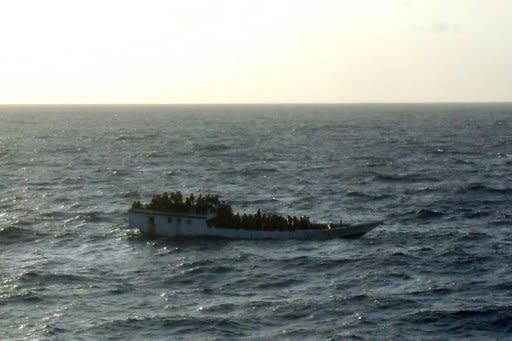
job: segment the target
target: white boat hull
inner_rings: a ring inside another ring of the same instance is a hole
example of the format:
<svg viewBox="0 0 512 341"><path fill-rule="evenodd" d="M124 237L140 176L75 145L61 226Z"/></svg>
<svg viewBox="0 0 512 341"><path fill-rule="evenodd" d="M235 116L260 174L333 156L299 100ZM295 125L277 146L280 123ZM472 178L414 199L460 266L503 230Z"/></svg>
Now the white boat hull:
<svg viewBox="0 0 512 341"><path fill-rule="evenodd" d="M207 215L153 211L144 209L131 209L129 212L129 227L138 229L144 233L159 236L177 238L209 237L235 239L295 239L304 240L308 239L319 240L323 240L337 238L356 238L361 236L370 231L382 222L379 221L357 224L345 225L336 225L329 229L299 229L294 231L286 230L254 230L244 229L211 227L207 225L206 220L212 216Z"/></svg>

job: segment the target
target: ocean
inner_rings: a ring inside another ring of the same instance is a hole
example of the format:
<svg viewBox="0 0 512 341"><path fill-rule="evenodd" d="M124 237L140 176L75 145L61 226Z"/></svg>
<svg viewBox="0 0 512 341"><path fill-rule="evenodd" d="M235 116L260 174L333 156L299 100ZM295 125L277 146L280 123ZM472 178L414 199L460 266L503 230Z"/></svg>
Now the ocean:
<svg viewBox="0 0 512 341"><path fill-rule="evenodd" d="M0 339L5 340L506 340L512 338L512 104L349 104L345 105L248 105L0 106ZM134 200L149 201L153 194L178 190L182 192L218 194L240 213L262 210L288 215L306 215L315 221L362 222L381 218L384 223L360 239L319 241L271 241L150 238L127 228L127 211Z"/></svg>

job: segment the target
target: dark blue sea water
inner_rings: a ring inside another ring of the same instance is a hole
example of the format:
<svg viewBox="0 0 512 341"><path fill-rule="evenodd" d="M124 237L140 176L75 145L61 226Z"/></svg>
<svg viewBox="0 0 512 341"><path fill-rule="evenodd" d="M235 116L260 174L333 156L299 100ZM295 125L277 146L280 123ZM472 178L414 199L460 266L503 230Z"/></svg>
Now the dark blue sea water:
<svg viewBox="0 0 512 341"><path fill-rule="evenodd" d="M181 340L396 340L511 340L512 334L512 104L443 104L429 105L108 106L0 106L0 339L81 340ZM240 212L264 211L310 216L312 220L357 222L384 218L385 223L361 239L320 241L181 240L151 239L126 229L127 211L133 200L149 200L151 194L167 191L218 193Z"/></svg>

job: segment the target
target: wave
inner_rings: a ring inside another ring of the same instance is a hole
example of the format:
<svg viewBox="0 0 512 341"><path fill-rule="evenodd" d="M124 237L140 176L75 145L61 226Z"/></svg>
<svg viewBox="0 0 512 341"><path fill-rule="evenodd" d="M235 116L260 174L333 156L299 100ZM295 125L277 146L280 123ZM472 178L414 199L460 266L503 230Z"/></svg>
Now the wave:
<svg viewBox="0 0 512 341"><path fill-rule="evenodd" d="M439 191L439 188L432 186L427 186L425 187L414 188L410 189L408 188L404 190L404 193L408 195L412 194L425 193L434 193Z"/></svg>
<svg viewBox="0 0 512 341"><path fill-rule="evenodd" d="M140 196L139 192L135 190L131 190L133 191L128 191L120 192L119 195L120 197L125 198L139 198Z"/></svg>
<svg viewBox="0 0 512 341"><path fill-rule="evenodd" d="M47 188L51 188L49 187L55 186L56 183L55 182L45 181L31 181L26 183L28 184L26 185L35 186L41 186Z"/></svg>
<svg viewBox="0 0 512 341"><path fill-rule="evenodd" d="M276 261L277 265L283 266L286 268L293 268L302 269L309 273L323 272L329 270L335 270L339 269L339 267L348 265L356 262L360 262L362 259L357 257L347 258L320 258L308 256L302 256L298 257L293 257L284 261L286 262L280 261L281 260ZM266 262L270 262L267 259ZM273 267L276 264L272 264Z"/></svg>
<svg viewBox="0 0 512 341"><path fill-rule="evenodd" d="M0 240L2 244L28 243L28 242L36 240L38 238L46 236L41 232L35 232L34 230L25 228L18 226L12 225L8 225L0 228Z"/></svg>
<svg viewBox="0 0 512 341"><path fill-rule="evenodd" d="M81 177L75 177L71 178L67 177L61 181L61 184L66 185L72 185L83 184L85 181L85 179ZM75 188L76 190L76 187Z"/></svg>
<svg viewBox="0 0 512 341"><path fill-rule="evenodd" d="M100 211L89 211L87 212L80 212L76 215L70 218L65 221L67 223L74 221L94 222L98 222L105 221L105 217L104 212Z"/></svg>
<svg viewBox="0 0 512 341"><path fill-rule="evenodd" d="M491 193L509 195L507 194L512 194L512 188L508 187L504 187L500 188L489 186L482 183L473 183L466 186L459 187L457 190L457 193L465 193L469 192L484 193Z"/></svg>
<svg viewBox="0 0 512 341"><path fill-rule="evenodd" d="M296 285L303 283L303 281L295 278L279 278L279 276L265 276L261 280L256 282L254 286L256 290L269 290L276 289L281 290Z"/></svg>
<svg viewBox="0 0 512 341"><path fill-rule="evenodd" d="M232 148L231 147L225 144L205 144L195 143L194 142L193 147L196 151L215 152L223 152L228 150Z"/></svg>
<svg viewBox="0 0 512 341"><path fill-rule="evenodd" d="M343 304L363 304L369 302L374 299L372 297L366 294L354 294L350 295L344 295L335 297L336 301L343 302ZM336 284L335 287L340 290L344 289L344 285L340 284Z"/></svg>
<svg viewBox="0 0 512 341"><path fill-rule="evenodd" d="M51 284L70 284L74 283L81 284L86 283L91 281L91 278L84 276L68 273L57 273L38 271L28 271L19 275L17 279L18 284L22 285L26 285L35 284L45 286Z"/></svg>
<svg viewBox="0 0 512 341"><path fill-rule="evenodd" d="M131 331L130 335L137 335L138 339L148 339L155 338L160 332L162 337L167 338L171 335L182 336L186 334L199 336L210 335L216 335L220 337L233 337L250 336L250 331L249 326L253 324L249 321L240 317L228 319L229 318L210 316L188 316L184 315L170 316L142 316L130 317L123 319L117 319L94 326L87 330L87 332L100 333L110 335L113 330L125 333Z"/></svg>
<svg viewBox="0 0 512 341"><path fill-rule="evenodd" d="M59 219L63 219L69 215L65 212L61 211L46 211L48 212L43 212L39 214L40 217L45 218L45 220ZM67 202L71 200L66 199L56 199L53 201L62 202Z"/></svg>
<svg viewBox="0 0 512 341"><path fill-rule="evenodd" d="M145 140L152 139L158 137L158 134L154 133L143 134L139 134L135 133L136 134L122 134L116 137L115 140L118 141L132 141Z"/></svg>
<svg viewBox="0 0 512 341"><path fill-rule="evenodd" d="M477 209L475 210L471 210L468 212L464 213L464 216L469 219L476 219L489 216L493 213L492 212L487 210Z"/></svg>
<svg viewBox="0 0 512 341"><path fill-rule="evenodd" d="M414 211L414 215L419 219L430 219L440 217L444 215L445 213L431 209L427 209L424 208Z"/></svg>
<svg viewBox="0 0 512 341"><path fill-rule="evenodd" d="M17 201L21 199L21 197L19 196L9 196L11 197L7 197L0 199L0 209L8 208L15 205Z"/></svg>
<svg viewBox="0 0 512 341"><path fill-rule="evenodd" d="M164 152L160 151L147 151L149 152L144 152L143 155L144 158L161 158L166 156L168 155Z"/></svg>
<svg viewBox="0 0 512 341"><path fill-rule="evenodd" d="M230 266L216 265L213 266L205 267L198 266L194 267L190 267L185 270L183 270L183 275L186 276L206 274L208 276L214 276L218 274L225 274L230 272L234 270L234 268Z"/></svg>
<svg viewBox="0 0 512 341"><path fill-rule="evenodd" d="M512 281L508 281L510 282L503 282L492 285L490 288L487 289L494 291L507 292L511 292L512 290Z"/></svg>
<svg viewBox="0 0 512 341"><path fill-rule="evenodd" d="M248 166L242 170L241 171L242 174L249 175L258 175L263 174L267 175L271 173L273 173L280 172L279 168L272 166Z"/></svg>
<svg viewBox="0 0 512 341"><path fill-rule="evenodd" d="M129 292L131 292L137 289L134 285L126 283L117 283L113 285L110 285L110 288L108 289L108 293L112 295L120 295L125 294Z"/></svg>
<svg viewBox="0 0 512 341"><path fill-rule="evenodd" d="M464 234L458 238L458 240L463 241L479 241L488 239L491 237L490 235L486 233L476 232L470 232L466 234Z"/></svg>
<svg viewBox="0 0 512 341"><path fill-rule="evenodd" d="M43 302L43 296L37 294L33 291L23 290L24 291L13 294L0 295L0 306L7 304L14 304L18 303L31 304L37 304Z"/></svg>
<svg viewBox="0 0 512 341"><path fill-rule="evenodd" d="M93 171L96 173L98 173L107 175L112 177L125 176L129 174L129 170L113 168L99 168ZM94 179L89 180L91 181L98 182L105 182L109 180L102 178L104 177L98 177Z"/></svg>
<svg viewBox="0 0 512 341"><path fill-rule="evenodd" d="M233 203L239 206L243 207L247 207L251 210L256 210L260 207L258 206L266 205L274 201L273 198L260 198L256 199L250 199L233 201Z"/></svg>
<svg viewBox="0 0 512 341"><path fill-rule="evenodd" d="M512 219L510 218L500 218L495 220L494 220L489 223L490 224L496 226L508 226L512 225Z"/></svg>
<svg viewBox="0 0 512 341"><path fill-rule="evenodd" d="M391 195L389 194L385 194L367 193L356 191L350 191L345 194L349 197L353 197L365 199L370 200L381 200L386 199L391 197Z"/></svg>
<svg viewBox="0 0 512 341"><path fill-rule="evenodd" d="M375 303L374 304L378 306L378 308L383 310L388 309L397 310L407 308L413 308L418 306L419 302L418 300L408 297L395 295L393 296L378 296L374 299Z"/></svg>
<svg viewBox="0 0 512 341"><path fill-rule="evenodd" d="M466 330L464 331L474 330L498 332L499 331L508 334L512 333L512 325L510 322L512 319L512 307L504 306L492 306L479 309L464 309L448 311L436 310L423 311L414 313L406 316L406 320L414 323L423 324L433 324L454 331Z"/></svg>
<svg viewBox="0 0 512 341"><path fill-rule="evenodd" d="M413 173L399 174L393 174L377 172L371 172L374 181L391 182L423 182L421 181L428 182L436 182L440 179L418 174Z"/></svg>
<svg viewBox="0 0 512 341"><path fill-rule="evenodd" d="M448 220L452 220L454 218L446 215L449 213L442 210L430 208L420 208L416 209L412 209L402 212L393 212L388 214L387 218L391 220L396 220L403 223L417 223L421 221L426 223L431 221L435 221L436 219L440 219L444 218Z"/></svg>

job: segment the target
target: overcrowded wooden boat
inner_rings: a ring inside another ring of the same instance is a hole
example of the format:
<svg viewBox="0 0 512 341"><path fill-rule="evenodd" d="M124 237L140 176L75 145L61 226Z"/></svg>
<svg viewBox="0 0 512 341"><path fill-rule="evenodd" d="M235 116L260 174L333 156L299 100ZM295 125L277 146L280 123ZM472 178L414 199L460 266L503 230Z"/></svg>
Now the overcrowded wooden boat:
<svg viewBox="0 0 512 341"><path fill-rule="evenodd" d="M129 212L129 228L136 228L145 233L153 235L176 238L211 237L237 239L309 239L322 240L336 238L355 238L360 237L379 225L382 221L374 221L355 224L337 223L312 223L307 216L298 217L262 213L259 209L255 214L233 214L231 206L224 202L220 201L218 196L214 195L198 196L191 195L184 200L181 192L173 192L154 196L149 204L144 205L138 201L134 202Z"/></svg>

